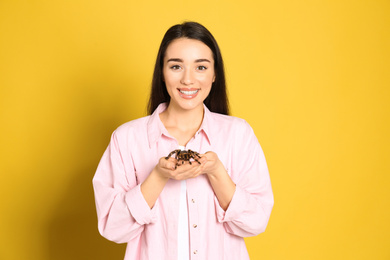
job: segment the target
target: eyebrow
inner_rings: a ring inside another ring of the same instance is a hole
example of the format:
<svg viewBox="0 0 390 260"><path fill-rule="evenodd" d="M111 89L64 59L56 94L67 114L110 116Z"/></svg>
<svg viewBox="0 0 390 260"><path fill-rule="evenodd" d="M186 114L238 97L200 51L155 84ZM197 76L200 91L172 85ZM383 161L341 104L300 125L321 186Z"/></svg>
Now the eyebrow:
<svg viewBox="0 0 390 260"><path fill-rule="evenodd" d="M170 58L172 59L168 59L167 62L183 62L183 60L179 58ZM207 62L211 63L210 60L206 59L198 59L194 61L198 63L201 62Z"/></svg>

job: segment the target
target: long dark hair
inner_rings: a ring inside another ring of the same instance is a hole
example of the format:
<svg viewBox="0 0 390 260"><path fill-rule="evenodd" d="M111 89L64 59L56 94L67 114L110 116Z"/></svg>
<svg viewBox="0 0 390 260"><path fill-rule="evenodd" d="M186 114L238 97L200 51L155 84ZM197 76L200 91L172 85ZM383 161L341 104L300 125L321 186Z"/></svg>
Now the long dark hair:
<svg viewBox="0 0 390 260"><path fill-rule="evenodd" d="M207 45L212 51L214 60L215 80L212 85L211 91L205 100L204 103L210 111L227 115L229 114L229 107L226 86L223 59L220 50L216 41L210 32L201 24L194 22L183 22L185 23L175 25L168 29L163 38L158 52L153 75L151 92L148 105L148 113L152 114L157 107L161 103L170 101L170 97L166 89L165 83L163 80L163 63L166 50L170 43L174 40L180 38L186 38L198 40Z"/></svg>

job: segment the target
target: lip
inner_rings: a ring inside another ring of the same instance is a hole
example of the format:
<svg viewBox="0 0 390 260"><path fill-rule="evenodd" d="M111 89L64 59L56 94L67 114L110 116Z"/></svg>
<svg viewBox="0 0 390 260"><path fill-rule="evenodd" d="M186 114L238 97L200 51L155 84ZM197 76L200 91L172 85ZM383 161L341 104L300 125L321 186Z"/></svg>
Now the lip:
<svg viewBox="0 0 390 260"><path fill-rule="evenodd" d="M190 99L195 98L198 94L200 90L201 89L193 88L179 88L176 90L178 90L180 97L184 98L185 99ZM185 93L182 92L187 92Z"/></svg>

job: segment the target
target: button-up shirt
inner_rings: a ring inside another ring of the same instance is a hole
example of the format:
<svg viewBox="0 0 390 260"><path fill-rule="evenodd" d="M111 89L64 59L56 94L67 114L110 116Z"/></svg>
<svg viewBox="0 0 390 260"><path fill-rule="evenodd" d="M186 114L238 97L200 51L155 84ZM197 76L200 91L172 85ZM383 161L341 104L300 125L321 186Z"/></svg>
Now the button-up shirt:
<svg viewBox="0 0 390 260"><path fill-rule="evenodd" d="M160 119L159 114L165 110L168 104L159 105L152 115L137 119L124 124L114 131L109 145L100 162L93 180L98 219L98 228L103 237L118 243L127 243L125 260L134 260L177 259L179 201L182 182L169 179L151 210L141 193L140 186L148 176L161 158L166 156L180 145L167 131ZM243 237L254 236L264 231L267 225L273 205L273 195L267 166L263 152L253 131L247 122L242 119L210 112L204 105L204 117L200 128L185 147L203 154L209 151L215 151L236 186L235 192L226 212L221 208L206 174L186 180L188 213L190 259L221 259L244 260L249 258Z"/></svg>

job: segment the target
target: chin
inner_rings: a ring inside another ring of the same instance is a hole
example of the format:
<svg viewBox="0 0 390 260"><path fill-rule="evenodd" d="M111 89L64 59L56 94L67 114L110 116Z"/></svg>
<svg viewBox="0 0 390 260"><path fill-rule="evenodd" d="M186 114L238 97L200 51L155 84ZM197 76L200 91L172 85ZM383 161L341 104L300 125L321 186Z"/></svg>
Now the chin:
<svg viewBox="0 0 390 260"><path fill-rule="evenodd" d="M203 107L203 101L197 101L192 100L188 101L181 101L175 104L179 107L184 110L188 110L188 111L196 109L200 107L204 108Z"/></svg>

